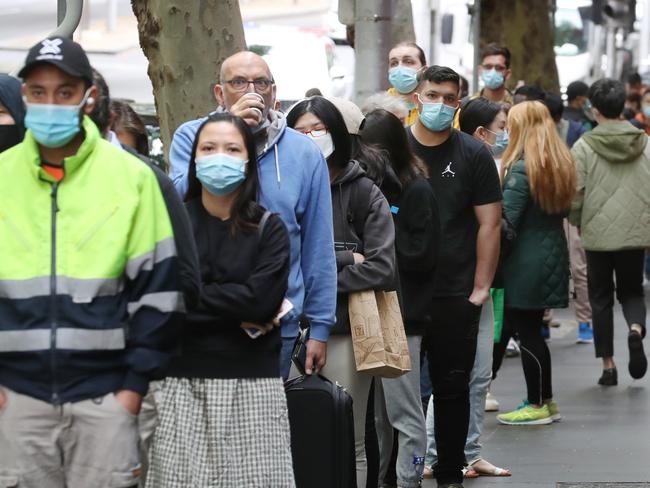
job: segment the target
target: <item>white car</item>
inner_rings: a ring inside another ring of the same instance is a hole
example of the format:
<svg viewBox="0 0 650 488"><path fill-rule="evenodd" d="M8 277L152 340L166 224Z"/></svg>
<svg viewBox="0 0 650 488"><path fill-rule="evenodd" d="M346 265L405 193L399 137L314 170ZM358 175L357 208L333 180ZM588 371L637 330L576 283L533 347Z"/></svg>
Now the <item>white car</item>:
<svg viewBox="0 0 650 488"><path fill-rule="evenodd" d="M277 99L285 109L296 101L304 98L308 89L318 88L324 96L332 96L350 98L353 90L353 77L340 65L336 63L335 43L323 32L284 26L260 26L253 24L246 24L245 33L248 49L261 55L269 64L277 86Z"/></svg>

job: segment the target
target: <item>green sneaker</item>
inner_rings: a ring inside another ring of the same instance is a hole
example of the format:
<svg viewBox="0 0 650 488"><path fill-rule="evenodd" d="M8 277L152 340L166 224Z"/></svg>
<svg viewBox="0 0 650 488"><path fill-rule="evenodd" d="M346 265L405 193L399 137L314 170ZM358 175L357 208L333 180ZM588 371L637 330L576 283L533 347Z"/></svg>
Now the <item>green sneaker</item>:
<svg viewBox="0 0 650 488"><path fill-rule="evenodd" d="M557 402L552 400L548 405L548 408L552 418L553 422L560 422L562 419ZM517 406L515 410L520 410L530 405L527 399L523 399L521 404Z"/></svg>
<svg viewBox="0 0 650 488"><path fill-rule="evenodd" d="M526 406L505 414L498 415L497 419L501 424L510 425L540 425L551 424L553 421L551 414L547 405L544 405L538 409L531 406Z"/></svg>
<svg viewBox="0 0 650 488"><path fill-rule="evenodd" d="M548 405L548 409L550 413L553 422L558 422L562 420L562 416L561 416L558 405L556 401L551 401Z"/></svg>

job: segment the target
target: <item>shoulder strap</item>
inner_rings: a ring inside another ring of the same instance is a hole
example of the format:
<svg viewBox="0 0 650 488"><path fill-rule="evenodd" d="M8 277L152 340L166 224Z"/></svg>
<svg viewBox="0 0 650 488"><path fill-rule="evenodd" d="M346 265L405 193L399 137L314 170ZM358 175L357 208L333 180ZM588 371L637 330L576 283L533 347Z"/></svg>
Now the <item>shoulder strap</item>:
<svg viewBox="0 0 650 488"><path fill-rule="evenodd" d="M260 220L258 224L258 228L257 232L258 242L261 241L264 231L264 229L268 220L272 214L273 213L267 210L266 210Z"/></svg>
<svg viewBox="0 0 650 488"><path fill-rule="evenodd" d="M363 176L357 183L352 186L350 199L351 207L350 217L356 233L359 238L363 239L364 225L369 212L370 196L374 183L370 178Z"/></svg>

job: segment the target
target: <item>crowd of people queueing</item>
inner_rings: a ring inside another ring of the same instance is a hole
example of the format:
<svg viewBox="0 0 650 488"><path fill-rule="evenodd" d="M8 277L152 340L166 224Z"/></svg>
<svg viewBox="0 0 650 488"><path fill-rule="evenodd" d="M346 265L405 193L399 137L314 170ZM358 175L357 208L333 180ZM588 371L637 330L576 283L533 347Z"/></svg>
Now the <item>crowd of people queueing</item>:
<svg viewBox="0 0 650 488"><path fill-rule="evenodd" d="M224 61L213 91L219 107L204 117L184 123L175 132L169 152L170 176L150 161L145 125L127 103L111 99L106 81L90 64L82 47L67 38L49 38L33 46L17 78L0 76L0 485L36 488L223 486L295 487L285 381L298 373L291 367L292 350L301 325L310 327L304 362L306 375L321 374L344 387L353 399L356 488L417 488L425 477L435 477L440 488L462 488L463 478L513 475L482 457L480 440L485 411L499 410L498 400L489 393L510 342L519 348L527 387L523 404L496 417L504 425L545 425L562 419L553 392L548 328L554 309L568 307L572 274L579 342L592 343L604 367L598 384L616 386L618 377L613 348L613 306L616 293L628 325L629 373L635 380L645 375L644 255L650 244L650 95L633 76L626 84L610 79L568 85L568 102L531 84L507 90L512 71L507 47L486 45L478 69L484 88L473 96L463 92L463 79L449 67L428 66L422 49L411 43L398 44L388 52L390 89L361 103L319 96L317 87L283 114L278 108L274 78L265 60L253 52L238 52ZM398 291L412 368L399 378L380 378L357 371L351 337L348 295L366 290Z"/></svg>

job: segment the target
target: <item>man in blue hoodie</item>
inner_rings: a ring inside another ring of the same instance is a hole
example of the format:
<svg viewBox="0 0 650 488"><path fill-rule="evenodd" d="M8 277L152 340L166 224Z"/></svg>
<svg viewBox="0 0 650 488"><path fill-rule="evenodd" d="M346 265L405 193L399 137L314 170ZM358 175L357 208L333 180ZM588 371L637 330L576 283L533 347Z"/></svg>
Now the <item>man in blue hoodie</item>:
<svg viewBox="0 0 650 488"><path fill-rule="evenodd" d="M310 339L307 344L305 368L308 374L319 371L326 363L326 343L335 320L337 282L333 238L332 210L329 177L326 163L318 147L306 137L287 127L284 116L274 110L276 87L267 63L255 53L244 51L227 58L222 64L219 83L215 85L214 94L220 106L216 111L227 111L244 119L255 133L261 190L260 204L281 216L289 231L291 242L291 270L289 280L288 300L293 304L293 310L283 318L281 368L283 379L288 377L293 343L298 333L299 318L302 314L310 323ZM187 189L187 173L195 135L204 118L183 123L175 133L170 150L171 176L178 191L183 197Z"/></svg>

